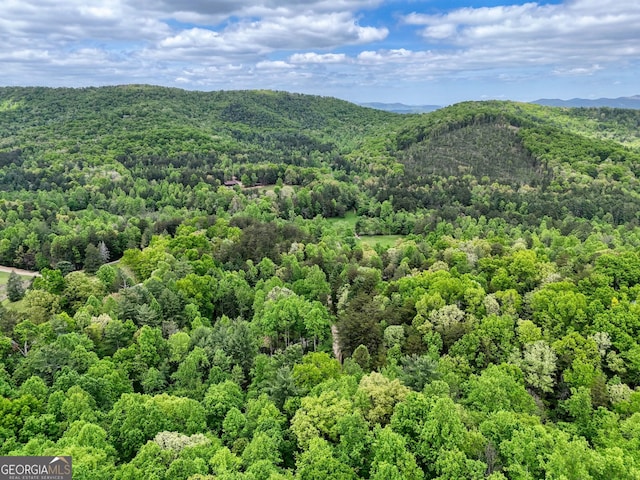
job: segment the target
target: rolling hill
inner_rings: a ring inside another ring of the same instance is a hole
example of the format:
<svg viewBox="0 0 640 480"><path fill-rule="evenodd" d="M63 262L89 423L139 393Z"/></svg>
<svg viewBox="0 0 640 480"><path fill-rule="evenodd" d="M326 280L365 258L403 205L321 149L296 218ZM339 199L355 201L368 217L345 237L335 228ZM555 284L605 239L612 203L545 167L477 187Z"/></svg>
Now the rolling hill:
<svg viewBox="0 0 640 480"><path fill-rule="evenodd" d="M616 224L638 221L635 212L640 210L640 111L612 109L564 109L512 102L466 102L425 114L401 115L363 107L337 99L267 91L194 92L140 85L81 89L0 88L0 207L5 225L0 263L32 268L62 259L79 265L82 259L52 241L69 235L97 215L95 232L110 223L111 247L119 255L138 229L153 231L203 212L210 214L231 207L219 186L235 177L245 188L283 183L293 187L291 198L278 200L277 215L300 215L304 218L341 216L349 209L375 215L367 203L389 201L394 210L421 216L424 210L449 219L459 215L500 217L516 223L535 223L542 215L559 222L569 215L585 219L606 218ZM45 252L30 252L27 236L36 235ZM90 239L82 233L77 249L81 253ZM21 230L20 221L30 226Z"/></svg>

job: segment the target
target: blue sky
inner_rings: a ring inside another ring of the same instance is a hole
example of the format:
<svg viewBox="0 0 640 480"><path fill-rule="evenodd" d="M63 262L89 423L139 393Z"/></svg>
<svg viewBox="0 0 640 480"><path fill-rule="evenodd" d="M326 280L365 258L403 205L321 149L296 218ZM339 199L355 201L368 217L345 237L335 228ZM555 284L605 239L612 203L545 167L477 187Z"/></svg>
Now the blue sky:
<svg viewBox="0 0 640 480"><path fill-rule="evenodd" d="M433 0L80 0L3 0L0 4L0 85L88 86L136 83L163 85L195 90L272 89L340 97L355 102L371 101L445 105L465 100L502 99L529 101L541 98L614 97L640 94L640 3L636 0L555 0L550 2Z"/></svg>

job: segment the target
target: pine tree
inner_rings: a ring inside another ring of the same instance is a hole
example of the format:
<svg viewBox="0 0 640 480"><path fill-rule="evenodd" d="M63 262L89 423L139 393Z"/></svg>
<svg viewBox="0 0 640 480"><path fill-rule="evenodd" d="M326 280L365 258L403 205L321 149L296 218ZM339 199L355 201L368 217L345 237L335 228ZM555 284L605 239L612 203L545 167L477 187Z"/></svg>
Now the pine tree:
<svg viewBox="0 0 640 480"><path fill-rule="evenodd" d="M7 285L7 296L11 302L15 302L20 300L25 296L25 292L21 277L13 270L10 274Z"/></svg>
<svg viewBox="0 0 640 480"><path fill-rule="evenodd" d="M108 262L110 258L110 254L109 250L104 241L100 241L98 244L98 250L103 264L107 263Z"/></svg>
<svg viewBox="0 0 640 480"><path fill-rule="evenodd" d="M84 268L85 272L91 274L95 274L99 268L103 263L102 257L98 248L91 243L87 245L85 252Z"/></svg>

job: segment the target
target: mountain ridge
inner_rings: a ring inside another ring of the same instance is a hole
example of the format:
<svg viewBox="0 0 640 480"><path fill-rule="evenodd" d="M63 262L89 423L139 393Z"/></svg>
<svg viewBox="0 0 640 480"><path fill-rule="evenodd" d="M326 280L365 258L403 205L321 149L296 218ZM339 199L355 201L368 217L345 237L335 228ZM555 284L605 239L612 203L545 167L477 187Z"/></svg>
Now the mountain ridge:
<svg viewBox="0 0 640 480"><path fill-rule="evenodd" d="M536 100L531 103L547 106L578 108L597 108L604 107L630 109L640 109L640 95L634 95L632 96L614 98L601 98L595 99L573 98L568 100L556 99L550 99L546 98Z"/></svg>

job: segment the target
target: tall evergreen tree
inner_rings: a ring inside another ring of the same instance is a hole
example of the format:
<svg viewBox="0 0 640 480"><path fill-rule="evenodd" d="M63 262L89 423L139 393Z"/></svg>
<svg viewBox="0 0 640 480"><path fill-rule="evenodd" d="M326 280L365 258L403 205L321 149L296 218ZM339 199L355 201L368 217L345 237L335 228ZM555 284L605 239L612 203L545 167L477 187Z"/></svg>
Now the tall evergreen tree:
<svg viewBox="0 0 640 480"><path fill-rule="evenodd" d="M91 243L87 245L85 252L84 268L85 272L91 274L95 274L101 265L104 263L103 258L98 248Z"/></svg>
<svg viewBox="0 0 640 480"><path fill-rule="evenodd" d="M7 296L11 302L15 302L21 300L25 294L25 290L22 281L21 277L13 270L10 274L7 285Z"/></svg>

